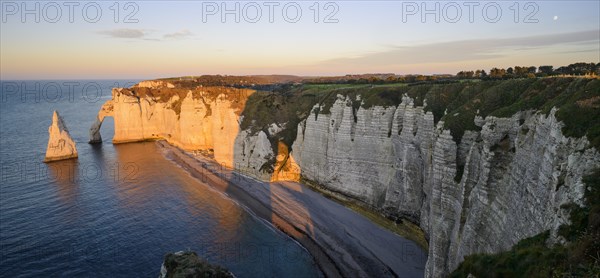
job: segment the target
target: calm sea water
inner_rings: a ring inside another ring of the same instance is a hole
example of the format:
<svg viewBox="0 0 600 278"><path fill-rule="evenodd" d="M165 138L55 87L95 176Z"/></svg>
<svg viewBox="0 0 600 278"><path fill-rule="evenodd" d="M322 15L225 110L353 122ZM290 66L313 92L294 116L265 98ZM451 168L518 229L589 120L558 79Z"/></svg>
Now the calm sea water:
<svg viewBox="0 0 600 278"><path fill-rule="evenodd" d="M114 124L111 117L106 119L101 131L104 142L100 145L87 145L89 129L99 108L109 98L112 86L131 86L136 81L126 80L105 81L1 81L0 121L0 277L17 277L93 276L102 277L157 277L165 253L189 249L197 252L211 262L223 265L239 277L312 277L321 275L309 254L299 245L284 234L251 215L231 200L194 178L163 156L153 143L138 143L111 145ZM79 159L46 164L42 163L47 143L48 131L53 110L58 110L63 117L79 151Z"/></svg>

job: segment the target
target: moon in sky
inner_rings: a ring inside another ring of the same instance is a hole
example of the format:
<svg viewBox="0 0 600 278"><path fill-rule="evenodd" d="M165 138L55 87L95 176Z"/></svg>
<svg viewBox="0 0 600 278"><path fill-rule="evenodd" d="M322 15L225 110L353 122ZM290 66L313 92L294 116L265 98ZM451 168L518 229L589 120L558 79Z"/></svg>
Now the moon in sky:
<svg viewBox="0 0 600 278"><path fill-rule="evenodd" d="M554 21L558 20L558 16L555 15L553 18Z"/></svg>

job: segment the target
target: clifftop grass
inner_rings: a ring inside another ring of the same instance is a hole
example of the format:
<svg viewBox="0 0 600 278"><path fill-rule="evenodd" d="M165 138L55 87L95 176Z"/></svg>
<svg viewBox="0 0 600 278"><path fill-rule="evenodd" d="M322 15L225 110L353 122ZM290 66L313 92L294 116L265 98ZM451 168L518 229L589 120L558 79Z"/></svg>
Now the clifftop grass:
<svg viewBox="0 0 600 278"><path fill-rule="evenodd" d="M289 147L294 140L298 123L309 116L312 108L316 103L320 104L319 114L328 114L338 94L350 98L355 109L361 107L366 109L375 106L396 106L401 103L403 94L413 98L417 106L426 104L425 110L433 113L435 122L444 121L444 127L450 130L454 139L458 144L466 130L476 130L480 129L474 123L475 116L486 116L509 117L518 111L533 110L548 113L553 106L559 108L556 117L565 124L563 132L566 136L579 137L586 136L593 146L600 150L600 79L578 78L573 77L563 78L555 77L488 81L469 81L446 84L431 84L409 85L403 83L380 85L348 84L329 84L284 86L273 92L260 92L250 97L243 113L244 117L242 128L251 128L255 131L266 128L272 123L288 123L282 138ZM361 100L357 101L357 95L361 95Z"/></svg>
<svg viewBox="0 0 600 278"><path fill-rule="evenodd" d="M193 99L203 99L207 105L221 95L223 95L230 101L232 106L237 112L241 113L246 104L246 100L256 91L249 89L241 89L229 87L217 86L213 87L178 88L168 88L164 87L158 88L134 87L120 90L125 95L135 97L139 99L144 98L149 99L157 103L166 103L172 100L171 107L178 116L181 111L181 106L185 97L190 93ZM179 97L175 100L171 99L175 96Z"/></svg>

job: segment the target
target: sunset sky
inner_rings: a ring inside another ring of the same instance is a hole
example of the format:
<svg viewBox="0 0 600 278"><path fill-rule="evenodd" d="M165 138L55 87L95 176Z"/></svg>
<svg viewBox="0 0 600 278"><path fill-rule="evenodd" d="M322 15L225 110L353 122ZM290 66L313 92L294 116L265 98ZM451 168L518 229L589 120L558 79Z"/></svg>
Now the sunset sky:
<svg viewBox="0 0 600 278"><path fill-rule="evenodd" d="M353 1L319 2L318 9L313 1L279 2L255 2L143 1L127 6L124 1L117 6L112 2L95 2L84 10L86 2L79 2L75 5L62 2L3 2L0 51L1 79L55 79L152 78L189 75L214 74L261 74L340 75L352 73L455 73L460 70L521 65L564 65L575 62L600 62L600 1L547 1L519 2L518 9L513 2L497 1L483 9L487 2L447 2ZM221 19L222 8L234 9L239 4L239 24L232 13L225 15L225 24ZM439 3L439 23L435 19L436 14L427 14L422 22L422 8L434 10ZM326 16L338 9L328 23L323 22ZM319 9L318 22L315 22L315 11ZM40 6L36 23L36 3ZM29 14L23 14L24 9L35 10ZM271 7L274 12L270 23L269 14ZM297 17L296 10L299 6L302 15ZM124 22L131 13L130 23ZM257 6L262 12L257 18ZM287 14L283 9L287 2ZM101 15L95 13L98 7Z"/></svg>

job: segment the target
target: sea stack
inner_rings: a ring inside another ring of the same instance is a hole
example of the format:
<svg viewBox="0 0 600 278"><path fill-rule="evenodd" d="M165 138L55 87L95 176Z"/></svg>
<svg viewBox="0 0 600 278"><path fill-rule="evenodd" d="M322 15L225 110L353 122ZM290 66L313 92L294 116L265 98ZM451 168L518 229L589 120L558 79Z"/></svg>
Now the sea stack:
<svg viewBox="0 0 600 278"><path fill-rule="evenodd" d="M67 159L76 158L78 157L78 153L76 148L76 144L71 137L65 124L62 118L57 111L54 111L51 125L48 130L49 134L49 137L46 154L44 162L48 162Z"/></svg>

